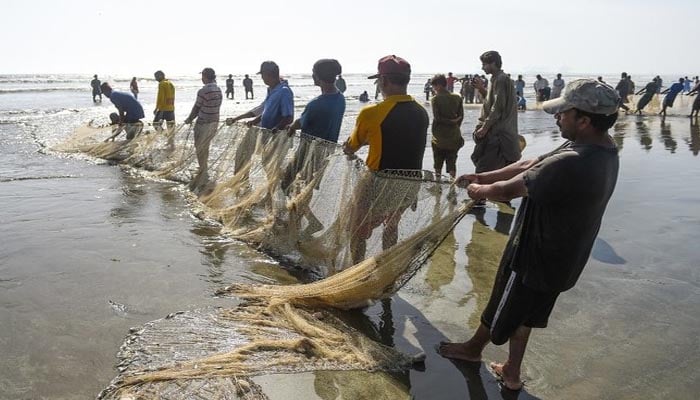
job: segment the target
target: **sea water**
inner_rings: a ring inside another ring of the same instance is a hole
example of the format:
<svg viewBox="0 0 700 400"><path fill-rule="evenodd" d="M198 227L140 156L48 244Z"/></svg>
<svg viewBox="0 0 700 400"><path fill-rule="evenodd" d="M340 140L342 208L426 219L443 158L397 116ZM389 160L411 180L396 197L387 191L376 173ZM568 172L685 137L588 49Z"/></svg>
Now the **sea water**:
<svg viewBox="0 0 700 400"><path fill-rule="evenodd" d="M191 216L191 197L181 184L145 180L126 168L84 156L59 154L50 149L90 119L103 124L114 109L108 99L93 104L87 75L6 75L0 77L0 355L0 398L92 398L114 377L115 353L130 328L176 311L211 306L232 306L232 300L214 298L214 290L231 282L295 283L304 274L284 268L270 257L220 234L216 228ZM699 176L700 128L684 116L692 98L679 97L670 117L621 115L611 133L621 150L620 177L588 265L575 289L561 295L547 329L534 331L522 366L527 389L519 397L596 399L601 398L698 398L700 383L700 249L693 243L700 233L700 193L695 186ZM487 302L499 258L512 224L514 209L491 202L486 209L468 215L405 288L390 300L348 315L362 333L408 353L426 352L426 367L399 374L324 371L292 375L261 376L255 379L272 399L355 398L480 399L505 397L484 365L455 364L438 356L432 347L441 340L466 340L479 324L479 314ZM519 128L528 143L523 157L535 157L563 143L552 116L535 109L519 114ZM374 98L374 85L365 76L348 74L347 110L339 140L347 138L362 105L356 98L364 89ZM188 115L201 83L196 76L171 77L176 87L176 118L181 122ZM236 75L236 100L224 100L221 116L235 116L260 103L266 90L254 75L256 100L244 100L240 77ZM467 105L462 132L467 142L459 154L458 173L471 172L472 133L480 106ZM307 74L285 75L295 95L296 116L318 91ZM149 118L155 104L156 81L141 78L139 97ZM415 75L408 91L424 105L423 85L430 75ZM503 361L508 348L488 346L483 359ZM104 77L117 90L128 91L129 77ZM526 97L533 101L532 76L526 74ZM432 157L428 146L423 168L432 169ZM652 77L634 77L638 90ZM603 74L605 81L617 83L617 75ZM666 86L676 78L664 77Z"/></svg>

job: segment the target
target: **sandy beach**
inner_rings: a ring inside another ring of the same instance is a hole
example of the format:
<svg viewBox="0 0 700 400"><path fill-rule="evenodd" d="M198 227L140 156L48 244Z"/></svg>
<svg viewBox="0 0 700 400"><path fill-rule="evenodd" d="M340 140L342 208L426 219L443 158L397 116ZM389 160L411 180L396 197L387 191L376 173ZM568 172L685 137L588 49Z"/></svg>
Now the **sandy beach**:
<svg viewBox="0 0 700 400"><path fill-rule="evenodd" d="M393 299L347 315L364 335L409 354L426 352L425 368L394 374L360 371L321 371L310 373L260 376L254 379L271 399L453 399L564 398L587 399L695 399L700 394L700 249L691 242L700 234L700 192L694 187L700 173L700 126L686 117L692 99L682 95L665 120L650 113L641 116L621 115L611 133L620 149L620 176L589 263L576 287L561 295L547 329L534 331L524 361L525 391L503 394L485 365L456 364L438 356L433 347L442 340L465 341L476 328L490 292L499 259L510 231L515 209L494 202L464 218L416 276ZM85 156L56 153L49 149L90 119L103 124L114 107L107 100L93 105L85 76L72 76L24 79L3 76L0 80L0 243L0 398L92 399L115 375L115 355L129 329L176 311L231 305L232 300L213 297L215 290L232 282L293 283L304 274L284 269L277 260L219 232L219 228L194 217L192 199L184 184L144 179L133 170ZM531 93L526 92L531 109L519 114L519 130L528 142L523 157L536 157L563 143L553 117L535 108ZM355 96L374 89L364 75L346 74L349 99L339 141L348 137L361 106ZM467 144L459 152L458 173L471 172L472 131L476 123L480 105L466 105L462 131ZM172 78L177 88L176 117L181 122L188 113L199 85L196 76ZM297 116L317 91L307 74L289 74ZM234 116L253 107L263 99L241 100L242 88L237 87L236 100L224 101L222 116ZM155 100L155 83L144 79L141 96L148 119ZM421 90L428 74L415 74L409 90L430 112ZM503 360L508 348L489 346L484 356L486 362ZM128 77L108 77L120 91L128 87ZM432 156L428 147L423 168L432 169ZM636 77L638 88L649 77ZM255 93L265 93L258 79ZM616 74L607 74L606 79L614 83Z"/></svg>

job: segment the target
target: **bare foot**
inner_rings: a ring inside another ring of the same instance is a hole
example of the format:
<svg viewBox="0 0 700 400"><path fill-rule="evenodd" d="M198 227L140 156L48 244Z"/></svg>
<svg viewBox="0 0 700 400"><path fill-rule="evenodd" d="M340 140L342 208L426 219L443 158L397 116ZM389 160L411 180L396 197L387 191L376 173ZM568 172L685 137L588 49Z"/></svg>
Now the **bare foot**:
<svg viewBox="0 0 700 400"><path fill-rule="evenodd" d="M481 362L481 355L479 351L476 351L469 346L468 342L458 343L440 342L437 351L442 357L466 361L477 362Z"/></svg>
<svg viewBox="0 0 700 400"><path fill-rule="evenodd" d="M519 373L515 373L507 368L509 367L504 367L504 364L491 362L489 365L490 368L493 372L502 382L505 387L510 390L517 391L521 390L523 387L523 383L519 377Z"/></svg>

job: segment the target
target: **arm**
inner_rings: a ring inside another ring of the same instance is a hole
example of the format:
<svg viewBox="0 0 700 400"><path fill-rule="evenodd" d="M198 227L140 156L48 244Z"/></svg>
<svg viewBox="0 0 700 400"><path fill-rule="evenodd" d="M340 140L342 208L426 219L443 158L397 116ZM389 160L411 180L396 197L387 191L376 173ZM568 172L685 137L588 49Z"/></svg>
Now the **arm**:
<svg viewBox="0 0 700 400"><path fill-rule="evenodd" d="M491 171L482 173L468 174L458 177L455 183L460 187L465 188L470 184L475 184L488 185L503 181L509 180L521 174L531 168L539 162L541 158L533 158L535 159L523 160L516 162L498 170Z"/></svg>
<svg viewBox="0 0 700 400"><path fill-rule="evenodd" d="M156 101L156 105L154 109L154 114L158 112L160 103L161 104L164 104L165 100L165 96L163 92L165 92L160 88L160 84L159 83L157 97Z"/></svg>
<svg viewBox="0 0 700 400"><path fill-rule="evenodd" d="M233 118L227 118L226 121L227 124L230 125L242 119L257 117L261 116L264 105L264 103L261 103L260 105L250 110L245 113ZM260 121L257 119L256 123Z"/></svg>
<svg viewBox="0 0 700 400"><path fill-rule="evenodd" d="M200 106L196 104L192 107L190 114L184 122L186 124L190 124L197 118L200 108Z"/></svg>
<svg viewBox="0 0 700 400"><path fill-rule="evenodd" d="M281 130L285 128L290 125L293 121L293 116L287 116L282 118L278 124L272 129L275 130Z"/></svg>
<svg viewBox="0 0 700 400"><path fill-rule="evenodd" d="M476 130L475 135L480 138L486 137L492 127L497 121L501 120L505 110L506 104L506 99L507 87L502 83L504 83L502 79L495 79L492 85L493 85L492 89L493 101L489 114L482 122L481 126Z"/></svg>
<svg viewBox="0 0 700 400"><path fill-rule="evenodd" d="M288 136L293 136L296 132L301 126L301 120L299 119L297 119L290 125L286 127L287 132Z"/></svg>
<svg viewBox="0 0 700 400"><path fill-rule="evenodd" d="M467 187L467 191L470 198L477 200L486 199L496 201L508 201L515 198L526 196L528 192L526 185L521 172L515 176L505 181L500 181L490 184L482 184L472 183Z"/></svg>

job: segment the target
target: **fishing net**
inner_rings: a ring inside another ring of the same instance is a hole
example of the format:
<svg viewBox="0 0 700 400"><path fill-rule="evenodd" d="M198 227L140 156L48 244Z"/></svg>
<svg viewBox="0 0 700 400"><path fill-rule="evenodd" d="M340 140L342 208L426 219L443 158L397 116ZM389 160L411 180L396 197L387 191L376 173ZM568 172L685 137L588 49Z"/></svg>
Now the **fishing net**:
<svg viewBox="0 0 700 400"><path fill-rule="evenodd" d="M249 377L276 372L352 369L387 370L408 367L412 359L371 340L344 323L334 310L360 308L394 294L413 276L471 206L464 193L426 171L369 171L361 160L343 154L340 145L303 135L290 136L254 127L221 124L211 128L212 134L203 139L191 126L176 126L166 130L144 130L129 141L103 141L113 135L114 127L82 127L54 149L67 152L82 152L140 168L146 176L186 182L198 197L201 216L217 222L228 235L248 243L289 264L310 270L320 279L312 283L286 286L237 284L219 290L218 295L241 298L243 302L233 309L212 309L187 312L147 324L144 328L132 333L121 348L120 374L100 396L104 398L146 397L187 398L185 391L221 391L231 398L263 396ZM200 144L210 140L209 152Z"/></svg>

